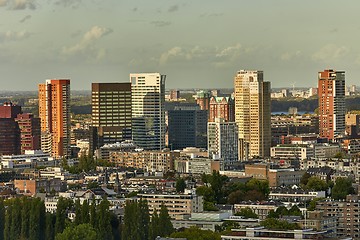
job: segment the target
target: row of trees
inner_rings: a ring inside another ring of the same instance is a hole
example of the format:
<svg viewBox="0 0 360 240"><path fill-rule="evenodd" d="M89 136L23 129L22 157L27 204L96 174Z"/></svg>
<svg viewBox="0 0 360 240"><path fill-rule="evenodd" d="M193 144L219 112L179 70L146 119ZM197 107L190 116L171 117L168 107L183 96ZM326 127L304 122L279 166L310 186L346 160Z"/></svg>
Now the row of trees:
<svg viewBox="0 0 360 240"><path fill-rule="evenodd" d="M60 197L57 204L57 210L54 214L46 212L44 202L37 198L31 198L24 197L5 200L7 201L0 200L0 240L32 239L37 240L70 239L63 236L65 234L70 232L78 226L83 225L79 228L89 232L93 231L97 234L95 239L120 239L120 226L116 216L112 215L109 210L109 202L104 198L98 205L93 201L91 205L85 200L82 206L78 200L75 204L71 200ZM68 218L68 212L75 212L76 216L73 223Z"/></svg>
<svg viewBox="0 0 360 240"><path fill-rule="evenodd" d="M301 187L308 190L319 191L326 191L331 188L331 197L336 200L343 199L345 199L348 194L354 194L355 192L354 188L352 186L352 181L350 178L346 178L340 177L335 180L335 183L329 180L325 181L316 176L312 176L308 173L306 173L302 176L301 181Z"/></svg>
<svg viewBox="0 0 360 240"><path fill-rule="evenodd" d="M202 181L204 182L204 186L201 186L196 189L197 194L204 197L204 210L210 211L213 210L217 210L214 206L214 204L222 204L226 203L231 204L240 203L241 201L245 201L249 200L256 201L266 200L270 191L268 181L255 179L252 179L246 183L238 183L230 182L228 178L214 171L212 175L202 175Z"/></svg>
<svg viewBox="0 0 360 240"><path fill-rule="evenodd" d="M159 215L155 209L150 219L149 208L146 200L141 200L139 201L128 201L126 202L124 219L122 231L122 240L154 240L157 236L166 237L171 235L174 231L174 229L169 216L168 211L165 205L161 205Z"/></svg>

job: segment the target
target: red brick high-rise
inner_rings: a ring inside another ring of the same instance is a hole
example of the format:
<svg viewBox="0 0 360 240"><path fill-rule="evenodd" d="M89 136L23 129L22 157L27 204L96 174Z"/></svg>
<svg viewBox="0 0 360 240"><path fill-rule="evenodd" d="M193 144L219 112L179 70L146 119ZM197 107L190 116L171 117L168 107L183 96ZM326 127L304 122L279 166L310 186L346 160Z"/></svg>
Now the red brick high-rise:
<svg viewBox="0 0 360 240"><path fill-rule="evenodd" d="M225 122L234 122L235 120L235 102L233 98L229 97L211 97L210 99L209 114L209 122L215 122L215 118L220 118L224 119Z"/></svg>
<svg viewBox="0 0 360 240"><path fill-rule="evenodd" d="M41 148L40 143L41 138L40 123L40 118L36 118L30 113L21 113L23 114L18 114L15 120L17 123L20 130L20 136L21 154L25 154L25 150L38 150Z"/></svg>
<svg viewBox="0 0 360 240"><path fill-rule="evenodd" d="M338 137L344 136L345 132L345 71L335 71L331 69L328 69L318 73L318 88L319 110L319 131L320 137L325 138L331 141L335 140Z"/></svg>

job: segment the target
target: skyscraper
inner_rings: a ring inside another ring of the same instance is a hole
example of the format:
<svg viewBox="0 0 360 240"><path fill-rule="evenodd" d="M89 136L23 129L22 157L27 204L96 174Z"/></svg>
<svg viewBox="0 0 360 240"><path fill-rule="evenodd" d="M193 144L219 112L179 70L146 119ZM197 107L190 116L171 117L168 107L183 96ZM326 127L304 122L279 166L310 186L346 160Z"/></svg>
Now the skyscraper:
<svg viewBox="0 0 360 240"><path fill-rule="evenodd" d="M10 102L5 102L0 108L0 155L13 155L20 154L21 147L20 140L20 130L15 120L16 116L21 113L21 107L13 104Z"/></svg>
<svg viewBox="0 0 360 240"><path fill-rule="evenodd" d="M131 83L92 83L92 128L91 132L94 133L91 140L91 150L94 150L106 144L120 142L131 139Z"/></svg>
<svg viewBox="0 0 360 240"><path fill-rule="evenodd" d="M239 131L239 156L240 160L245 160L254 157L270 157L271 135L271 100L270 95L271 91L270 82L263 82L263 71L257 71L241 70L236 73L234 84L235 92L235 121L238 125Z"/></svg>
<svg viewBox="0 0 360 240"><path fill-rule="evenodd" d="M166 75L162 75L159 73L136 73L130 74L130 78L132 95L132 135L134 143L138 146L145 149L157 149L162 150L165 146L165 112L164 108L165 94L165 83Z"/></svg>
<svg viewBox="0 0 360 240"><path fill-rule="evenodd" d="M39 84L39 114L41 121L41 149L45 152L51 153L53 157L67 157L71 155L70 140L70 80L66 79L53 79L51 80L46 80L46 84Z"/></svg>
<svg viewBox="0 0 360 240"><path fill-rule="evenodd" d="M173 150L178 149L182 149L188 147L207 148L207 120L208 114L206 110L200 110L199 106L195 109L187 108L183 109L179 107L168 111L168 137L169 147Z"/></svg>
<svg viewBox="0 0 360 240"><path fill-rule="evenodd" d="M226 169L230 169L233 164L239 160L238 155L238 142L239 144L238 135L238 125L234 122L225 122L224 119L216 118L214 122L208 122L208 149L209 157L215 159L220 159L220 163L221 163L220 167L222 170Z"/></svg>
<svg viewBox="0 0 360 240"><path fill-rule="evenodd" d="M25 154L25 150L39 150L40 148L40 140L41 136L40 125L40 119L33 116L33 114L29 113L21 113L23 114L18 114L15 120L17 123L20 130L20 132L21 154Z"/></svg>
<svg viewBox="0 0 360 240"><path fill-rule="evenodd" d="M331 141L345 134L345 71L335 71L331 69L328 69L318 73L318 88L319 110L319 131L320 137L325 138Z"/></svg>

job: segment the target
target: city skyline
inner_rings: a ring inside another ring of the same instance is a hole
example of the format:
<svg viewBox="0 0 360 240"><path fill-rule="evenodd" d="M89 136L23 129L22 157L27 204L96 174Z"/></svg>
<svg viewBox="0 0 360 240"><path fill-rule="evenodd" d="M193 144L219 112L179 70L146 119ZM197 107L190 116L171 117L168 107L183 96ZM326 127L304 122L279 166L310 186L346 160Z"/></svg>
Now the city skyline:
<svg viewBox="0 0 360 240"><path fill-rule="evenodd" d="M360 30L356 25L357 7L360 3L353 1L341 2L341 11L336 11L336 17L330 17L339 6L339 1L288 1L284 0L259 2L230 0L226 2L210 1L146 1L142 0L128 1L106 1L56 0L52 1L38 0L1 0L0 5L0 56L2 77L0 81L3 90L36 90L37 83L43 79L60 78L71 78L73 90L88 90L93 82L126 82L131 72L161 72L167 75L167 88L231 88L234 74L240 69L259 69L266 73L265 78L272 82L273 87L307 87L316 86L318 70L330 68L347 72L347 85L355 84L360 76L360 48L356 42Z"/></svg>

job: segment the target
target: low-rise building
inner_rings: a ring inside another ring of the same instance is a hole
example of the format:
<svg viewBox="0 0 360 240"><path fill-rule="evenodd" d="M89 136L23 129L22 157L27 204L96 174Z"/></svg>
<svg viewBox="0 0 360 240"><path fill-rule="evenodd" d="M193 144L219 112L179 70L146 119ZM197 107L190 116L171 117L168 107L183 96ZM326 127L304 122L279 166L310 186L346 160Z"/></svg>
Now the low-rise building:
<svg viewBox="0 0 360 240"><path fill-rule="evenodd" d="M245 202L238 204L234 204L234 209L235 213L240 212L242 209L249 208L256 214L257 214L260 220L262 220L266 219L271 210L276 211L277 208L282 205L281 203L273 201L269 202Z"/></svg>
<svg viewBox="0 0 360 240"><path fill-rule="evenodd" d="M283 202L298 203L309 201L310 201L316 198L325 198L326 196L325 191L307 191L300 189L287 189L279 188L277 189L271 190L269 194L269 199Z"/></svg>
<svg viewBox="0 0 360 240"><path fill-rule="evenodd" d="M62 190L62 185L63 187L62 181L59 179L53 178L55 179L41 179L27 180L23 180L15 179L14 182L14 188L21 194L29 196L33 196L37 193L42 192L50 193L51 192L58 192Z"/></svg>
<svg viewBox="0 0 360 240"><path fill-rule="evenodd" d="M288 144L281 144L271 148L270 153L270 154L272 158L283 159L294 159L298 160L309 159L313 157L314 157L314 153L313 149L314 148L309 145Z"/></svg>
<svg viewBox="0 0 360 240"><path fill-rule="evenodd" d="M220 171L220 161L207 158L193 157L179 157L181 158L176 158L174 164L174 170L178 173L194 174L198 174L199 175L204 173L207 174L212 174L213 171Z"/></svg>
<svg viewBox="0 0 360 240"><path fill-rule="evenodd" d="M140 151L126 152L122 151L118 152L112 152L110 155L110 162L114 163L117 167L126 167L130 168L143 169L148 172L161 172L165 173L169 171L174 169L174 159L180 156L180 152L178 152L167 150L161 151Z"/></svg>
<svg viewBox="0 0 360 240"><path fill-rule="evenodd" d="M273 230L267 229L263 227L254 227L256 228L236 229L232 229L231 233L221 236L221 240L244 240L267 239L287 239L285 240L292 239L324 239L326 232L324 231L315 231L311 229L295 230Z"/></svg>
<svg viewBox="0 0 360 240"><path fill-rule="evenodd" d="M299 225L300 225L302 229L307 229L311 228L318 231L326 231L326 237L330 237L335 238L337 237L336 233L337 221L337 217L335 216L325 216L323 211L307 211L306 214L306 218L299 221Z"/></svg>
<svg viewBox="0 0 360 240"><path fill-rule="evenodd" d="M305 172L306 171L297 171L293 168L283 168L271 169L269 165L267 164L247 164L249 165L245 165L245 175L253 177L257 179L264 180L268 180L269 182L269 187L287 186L298 185L302 176Z"/></svg>
<svg viewBox="0 0 360 240"><path fill-rule="evenodd" d="M195 212L203 212L203 197L195 194L154 194L149 193L145 194L138 194L138 197L147 200L149 208L150 215L155 211L159 212L162 204L163 204L167 207L169 214L172 219L183 219L185 215L189 215Z"/></svg>

